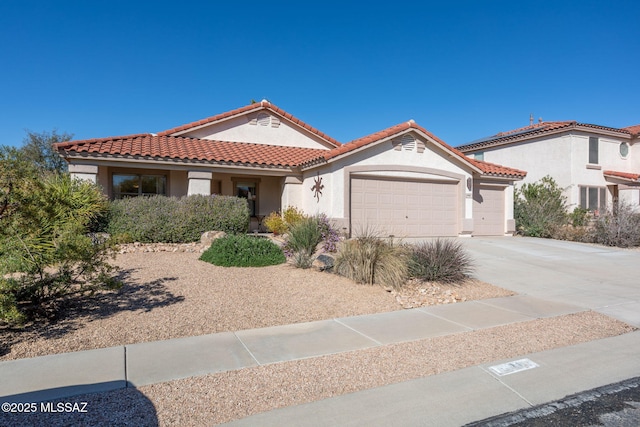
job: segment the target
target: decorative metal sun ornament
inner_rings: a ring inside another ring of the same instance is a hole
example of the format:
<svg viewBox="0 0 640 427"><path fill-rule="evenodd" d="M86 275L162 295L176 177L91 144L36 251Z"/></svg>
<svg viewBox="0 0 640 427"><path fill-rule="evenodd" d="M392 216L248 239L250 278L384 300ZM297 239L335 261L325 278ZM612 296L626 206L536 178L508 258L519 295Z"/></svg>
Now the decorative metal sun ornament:
<svg viewBox="0 0 640 427"><path fill-rule="evenodd" d="M322 185L322 177L319 176L319 172L318 171L318 175L314 180L314 184L311 188L311 191L314 192L314 196L317 200L318 203L320 201L319 200L322 195L322 189L324 189L324 185Z"/></svg>

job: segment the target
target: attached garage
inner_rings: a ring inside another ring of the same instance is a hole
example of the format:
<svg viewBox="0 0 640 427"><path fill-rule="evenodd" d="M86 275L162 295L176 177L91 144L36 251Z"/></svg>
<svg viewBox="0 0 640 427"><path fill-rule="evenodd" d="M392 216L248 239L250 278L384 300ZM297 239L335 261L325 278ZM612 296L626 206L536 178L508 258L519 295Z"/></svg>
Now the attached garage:
<svg viewBox="0 0 640 427"><path fill-rule="evenodd" d="M458 219L459 190L457 182L439 182L381 178L377 177L352 177L350 187L350 207L351 229L355 232L365 229L372 230L384 236L414 237L458 236L459 232Z"/></svg>
<svg viewBox="0 0 640 427"><path fill-rule="evenodd" d="M491 236L504 235L505 231L505 218L504 214L505 208L505 186L475 185L473 193L473 206L474 228L473 235L482 236Z"/></svg>

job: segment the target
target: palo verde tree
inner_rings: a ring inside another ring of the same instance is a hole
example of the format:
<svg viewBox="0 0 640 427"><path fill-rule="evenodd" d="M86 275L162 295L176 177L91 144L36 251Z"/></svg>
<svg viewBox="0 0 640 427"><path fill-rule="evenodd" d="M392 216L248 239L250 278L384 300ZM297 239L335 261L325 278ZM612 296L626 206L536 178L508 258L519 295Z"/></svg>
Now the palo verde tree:
<svg viewBox="0 0 640 427"><path fill-rule="evenodd" d="M107 261L112 252L110 242L93 238L87 233L90 222L107 209L107 201L96 186L89 182L71 179L69 174L42 170L20 149L0 146L0 324L18 325L35 318L55 316L56 312L65 296L90 292L119 285L110 277L112 268Z"/></svg>

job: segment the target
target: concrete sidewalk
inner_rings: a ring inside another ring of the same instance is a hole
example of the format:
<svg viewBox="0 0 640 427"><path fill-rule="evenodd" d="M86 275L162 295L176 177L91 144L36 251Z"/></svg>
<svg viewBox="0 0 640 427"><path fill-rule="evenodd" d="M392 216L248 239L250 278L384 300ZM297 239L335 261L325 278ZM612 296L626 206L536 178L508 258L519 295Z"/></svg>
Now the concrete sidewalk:
<svg viewBox="0 0 640 427"><path fill-rule="evenodd" d="M493 373L488 367L507 361L500 361L433 376L362 391L301 405L270 411L225 424L227 426L287 426L294 425L298 427L341 426L436 426L440 427L459 426L496 415L526 408L579 392L637 376L640 371L640 331L619 336L533 354L525 356L540 367L502 376Z"/></svg>
<svg viewBox="0 0 640 427"><path fill-rule="evenodd" d="M97 392L133 386L139 386L248 367L351 351L389 344L493 327L518 322L584 311L583 308L563 303L546 301L530 296L514 296L485 300L304 323L144 343L101 349L0 362L0 401L17 402L47 400L91 392Z"/></svg>

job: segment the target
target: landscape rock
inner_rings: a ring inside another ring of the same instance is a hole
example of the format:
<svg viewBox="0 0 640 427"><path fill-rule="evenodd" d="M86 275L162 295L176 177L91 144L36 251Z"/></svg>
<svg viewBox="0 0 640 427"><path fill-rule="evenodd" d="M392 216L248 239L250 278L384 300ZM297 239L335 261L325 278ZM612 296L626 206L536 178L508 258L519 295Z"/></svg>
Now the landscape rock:
<svg viewBox="0 0 640 427"><path fill-rule="evenodd" d="M200 243L208 248L214 240L224 237L227 235L224 231L207 231L201 235L201 238Z"/></svg>
<svg viewBox="0 0 640 427"><path fill-rule="evenodd" d="M312 264L312 267L320 271L326 271L332 269L335 263L335 260L333 256L325 253L326 254L321 254L316 257Z"/></svg>

